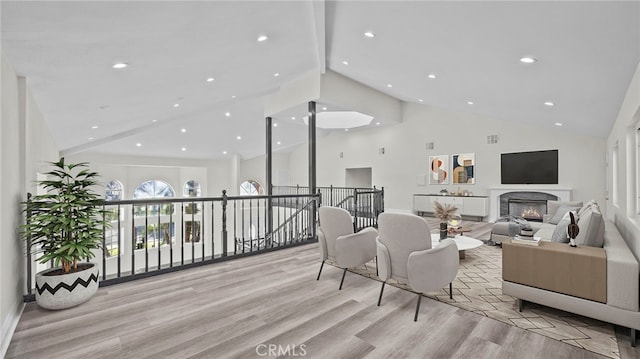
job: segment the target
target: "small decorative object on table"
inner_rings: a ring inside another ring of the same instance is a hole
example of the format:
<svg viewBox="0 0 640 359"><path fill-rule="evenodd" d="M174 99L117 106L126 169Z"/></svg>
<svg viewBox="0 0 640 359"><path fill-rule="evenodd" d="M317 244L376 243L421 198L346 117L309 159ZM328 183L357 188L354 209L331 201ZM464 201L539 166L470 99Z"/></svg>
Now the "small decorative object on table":
<svg viewBox="0 0 640 359"><path fill-rule="evenodd" d="M439 201L435 201L434 204L435 209L434 213L436 217L440 220L440 240L443 240L447 238L448 230L448 222L456 216L457 207L448 204L442 205Z"/></svg>
<svg viewBox="0 0 640 359"><path fill-rule="evenodd" d="M575 239L577 236L579 232L579 227L576 223L574 215L572 212L569 212L570 216L570 219L571 223L569 224L567 229L567 233L570 239L570 241L569 245L572 247L578 247L575 243Z"/></svg>

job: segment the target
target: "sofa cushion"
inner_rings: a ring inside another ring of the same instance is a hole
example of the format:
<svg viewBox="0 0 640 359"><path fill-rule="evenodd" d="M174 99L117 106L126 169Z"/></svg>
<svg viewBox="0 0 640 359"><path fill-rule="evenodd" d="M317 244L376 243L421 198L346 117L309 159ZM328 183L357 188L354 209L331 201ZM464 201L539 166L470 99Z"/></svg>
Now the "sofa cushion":
<svg viewBox="0 0 640 359"><path fill-rule="evenodd" d="M542 240L547 241L551 241L553 236L554 231L556 227L556 225L548 224L550 223L542 223L539 229L535 232L534 236L536 237L540 237Z"/></svg>
<svg viewBox="0 0 640 359"><path fill-rule="evenodd" d="M580 215L593 206L598 206L596 201L594 200L589 200L582 206L578 212L578 215Z"/></svg>
<svg viewBox="0 0 640 359"><path fill-rule="evenodd" d="M599 209L597 206L591 206L582 213L579 218L577 223L579 227L579 233L574 242L579 246L603 247L604 242L604 227L605 225L603 216Z"/></svg>
<svg viewBox="0 0 640 359"><path fill-rule="evenodd" d="M583 206L583 202L579 201L568 201L564 202L560 201L553 201L549 200L548 202L547 200L547 214L543 216L543 221L545 222L549 222L549 218L550 220L555 214L559 208L563 205L571 207L577 207L579 208Z"/></svg>
<svg viewBox="0 0 640 359"><path fill-rule="evenodd" d="M573 213L577 213L577 211L581 208L578 206L573 206L563 205L558 208L553 216L549 219L548 223L555 224L557 225L564 216L570 211L576 211Z"/></svg>

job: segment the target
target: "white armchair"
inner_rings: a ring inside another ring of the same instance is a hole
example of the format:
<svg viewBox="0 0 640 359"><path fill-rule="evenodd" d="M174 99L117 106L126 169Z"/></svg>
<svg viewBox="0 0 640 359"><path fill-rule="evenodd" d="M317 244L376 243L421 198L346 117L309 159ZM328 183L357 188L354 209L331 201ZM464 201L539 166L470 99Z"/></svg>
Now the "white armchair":
<svg viewBox="0 0 640 359"><path fill-rule="evenodd" d="M322 263L317 278L319 281L324 263L328 258L344 269L339 289L341 290L344 280L346 274L347 268L361 265L376 257L376 238L379 232L374 228L366 228L354 234L354 231L351 216L347 211L341 208L324 206L319 208L320 227L318 231L318 238Z"/></svg>
<svg viewBox="0 0 640 359"><path fill-rule="evenodd" d="M381 213L378 219L379 235L376 240L378 261L378 270L379 276L383 281L377 305L380 306L386 280L393 279L402 283L408 283L411 288L418 293L418 298L414 320L417 321L421 301L422 293L439 289L443 287L448 283L450 296L452 298L452 282L457 274L459 263L459 256L457 247L454 241L450 239L446 239L435 248L431 248L431 239L429 227L425 220L413 214L395 213Z"/></svg>

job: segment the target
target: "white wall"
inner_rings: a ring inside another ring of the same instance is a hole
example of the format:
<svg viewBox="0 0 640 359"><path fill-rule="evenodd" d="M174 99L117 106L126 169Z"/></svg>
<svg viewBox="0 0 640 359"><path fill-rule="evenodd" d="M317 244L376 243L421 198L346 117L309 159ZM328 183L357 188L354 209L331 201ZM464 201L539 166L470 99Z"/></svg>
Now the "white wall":
<svg viewBox="0 0 640 359"><path fill-rule="evenodd" d="M23 78L19 78L2 53L0 79L2 88L0 131L0 293L0 323L2 330L0 353L5 354L23 306L22 299L25 289L25 249L21 238L18 233L18 227L23 221L21 201L26 200L26 192L34 189L34 183L39 166L46 161L55 161L58 157L58 153L49 131L27 87L27 81Z"/></svg>
<svg viewBox="0 0 640 359"><path fill-rule="evenodd" d="M614 204L613 198L607 203L609 218L613 219L616 225L632 250L636 258L640 260L640 217L635 202L638 195L637 191L638 161L635 157L638 150L635 137L636 127L640 121L640 63L633 77L615 123L607 139L606 146L608 153L609 163L607 175L608 192L613 196L613 163L611 163L613 149L616 143L618 147L617 180L617 204Z"/></svg>
<svg viewBox="0 0 640 359"><path fill-rule="evenodd" d="M203 197L218 197L222 195L222 190L231 188L231 178L230 174L232 162L216 160L197 160L135 156L124 156L93 153L82 153L74 155L67 156L67 160L73 162L89 162L92 170L97 171L100 175L100 182L105 183L111 180L119 180L124 185L124 199L131 199L133 191L142 182L154 179L162 180L170 184L173 188L177 197L183 197L183 186L187 180L196 180L200 182Z"/></svg>
<svg viewBox="0 0 640 359"><path fill-rule="evenodd" d="M241 160L236 188L243 182L249 180L253 180L259 182L261 185L266 186L266 155L262 155L251 159ZM284 152L274 152L272 155L272 183L274 186L283 185L289 185L287 176L290 166L290 157L288 153Z"/></svg>
<svg viewBox="0 0 640 359"><path fill-rule="evenodd" d="M500 153L536 150L559 149L559 186L573 188L573 199L596 199L600 204L605 202L605 139L572 134L571 129L552 126L534 126L498 120L475 114L456 112L418 104L404 103L402 123L393 126L375 127L347 132L337 131L329 136L317 139L317 182L319 186L345 186L345 168L371 167L373 185L385 188L385 205L387 209L412 210L412 194L417 193L437 193L440 189L457 190L458 185L417 185L416 176L427 174L428 156L472 152L476 154L476 184L459 186L478 195L488 195L488 188L500 185ZM306 181L307 175L306 146L300 146L291 153L290 162L293 183ZM499 144L487 144L487 135L499 134ZM435 150L426 150L426 142L434 142ZM378 151L382 146L386 149L382 156ZM343 152L343 159L338 155Z"/></svg>

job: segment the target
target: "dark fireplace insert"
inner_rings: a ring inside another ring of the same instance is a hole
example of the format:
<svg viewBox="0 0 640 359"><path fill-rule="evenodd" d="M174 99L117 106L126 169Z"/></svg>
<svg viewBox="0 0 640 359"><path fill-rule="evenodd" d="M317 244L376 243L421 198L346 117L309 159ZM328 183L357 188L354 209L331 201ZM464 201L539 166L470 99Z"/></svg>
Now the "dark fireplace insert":
<svg viewBox="0 0 640 359"><path fill-rule="evenodd" d="M514 216L521 217L527 220L532 221L543 221L543 216L547 211L547 200L526 199L510 198L508 200L508 214Z"/></svg>

